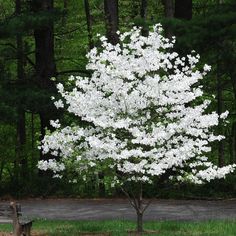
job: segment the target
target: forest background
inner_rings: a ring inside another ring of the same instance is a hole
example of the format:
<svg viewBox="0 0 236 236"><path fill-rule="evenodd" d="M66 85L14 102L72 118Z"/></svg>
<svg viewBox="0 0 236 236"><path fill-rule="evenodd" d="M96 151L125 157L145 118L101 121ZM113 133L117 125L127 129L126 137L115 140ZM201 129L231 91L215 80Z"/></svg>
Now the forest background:
<svg viewBox="0 0 236 236"><path fill-rule="evenodd" d="M212 100L211 110L215 110L219 115L226 110L230 111L227 124L220 123L215 131L226 136L224 140L213 145L210 157L212 161L220 166L231 163L236 163L236 19L236 0L0 0L0 197L49 196L105 197L121 196L119 190L112 187L109 176L100 171L85 181L82 176L78 176L77 184L68 183L68 179L53 179L51 174L39 171L37 167L38 160L50 158L41 153L38 147L40 141L45 134L46 128L50 129L50 120L60 117L67 123L73 122L74 117L66 116L61 112L55 109L51 97L58 97L55 85L60 82L66 86L69 75L88 75L92 72L85 69L87 63L86 54L94 46L99 47L99 39L97 34L106 35L109 41L114 44L118 42L117 30L122 32L130 30L134 26L142 27L143 34L148 34L149 27L160 22L164 27L166 36L170 37L174 35L177 37L176 50L181 56L194 50L200 54L202 64L206 63L212 66L212 70L202 82L206 97ZM236 177L233 173L224 180L215 180L208 184L200 187L186 184L171 185L163 179L161 185L152 185L145 189L146 196L185 198L214 197L236 197Z"/></svg>

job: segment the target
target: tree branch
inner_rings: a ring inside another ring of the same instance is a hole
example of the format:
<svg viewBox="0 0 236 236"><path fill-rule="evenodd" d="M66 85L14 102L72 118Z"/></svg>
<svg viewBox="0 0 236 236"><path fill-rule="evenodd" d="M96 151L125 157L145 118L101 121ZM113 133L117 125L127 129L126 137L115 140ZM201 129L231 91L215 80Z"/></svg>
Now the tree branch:
<svg viewBox="0 0 236 236"><path fill-rule="evenodd" d="M150 199L145 205L142 211L143 214L149 206L153 200L154 199Z"/></svg>
<svg viewBox="0 0 236 236"><path fill-rule="evenodd" d="M59 36L69 34L81 29L81 27L77 27L73 29L72 30L59 33L53 35L55 36ZM83 26L87 25L85 24L83 25L81 26Z"/></svg>
<svg viewBox="0 0 236 236"><path fill-rule="evenodd" d="M56 75L60 75L74 73L80 73L88 75L91 75L92 73L92 71L79 69L77 70L69 70L57 72Z"/></svg>
<svg viewBox="0 0 236 236"><path fill-rule="evenodd" d="M30 64L35 68L35 64L34 63L27 55L28 54L23 53L25 54L23 54L25 58L29 63ZM8 46L12 48L16 51L17 49L15 45L10 43L6 43L4 44L0 44L2 46Z"/></svg>
<svg viewBox="0 0 236 236"><path fill-rule="evenodd" d="M128 200L129 200L131 205L136 209L136 205L133 201L128 193L129 192L126 192L124 188L121 186L120 187L122 191L128 198Z"/></svg>

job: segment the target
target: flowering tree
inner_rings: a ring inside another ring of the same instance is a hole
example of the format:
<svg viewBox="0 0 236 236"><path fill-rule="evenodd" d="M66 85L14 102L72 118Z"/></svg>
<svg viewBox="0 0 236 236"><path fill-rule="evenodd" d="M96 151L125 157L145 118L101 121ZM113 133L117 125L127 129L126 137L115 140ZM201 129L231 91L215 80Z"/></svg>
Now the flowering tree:
<svg viewBox="0 0 236 236"><path fill-rule="evenodd" d="M205 154L211 151L209 143L224 138L222 135L213 135L212 128L218 124L220 118L224 119L227 115L227 111L219 117L215 112L207 114L206 110L210 102L202 97L203 93L199 82L211 67L205 64L201 72L196 66L199 60L199 56L194 54L181 57L173 51L174 39L169 40L161 35L162 29L160 25L155 25L147 38L142 36L139 28L134 28L129 32L120 34L120 43L113 45L107 42L106 37L101 37L102 45L100 49L94 48L88 54L89 63L86 68L93 71L92 76L88 77L71 76L70 81L75 84L73 90L66 91L61 83L57 87L62 98L54 103L59 108L66 108L68 112L73 114L87 124L82 127L75 123L70 126L62 127L59 121L51 121L51 125L57 130L45 136L42 145L43 152L62 157L45 161L40 161L38 165L41 170L51 169L59 178L67 168L73 169L78 175L90 169L94 169L102 163L106 163L106 167L115 170L114 183L119 184L126 194L137 213L138 231L142 231L142 217L147 205L142 202L142 183L152 183L153 180L167 174L171 181L187 181L199 184L218 178L223 178L236 167L231 165L219 168L211 163ZM126 182L134 183L139 189L137 194L124 188Z"/></svg>

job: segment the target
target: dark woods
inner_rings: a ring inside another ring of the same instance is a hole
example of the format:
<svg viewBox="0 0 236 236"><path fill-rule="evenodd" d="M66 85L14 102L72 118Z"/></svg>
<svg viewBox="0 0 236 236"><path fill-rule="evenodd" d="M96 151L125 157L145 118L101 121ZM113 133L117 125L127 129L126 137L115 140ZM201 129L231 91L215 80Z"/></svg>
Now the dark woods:
<svg viewBox="0 0 236 236"><path fill-rule="evenodd" d="M48 159L38 149L39 142L45 134L46 129L50 129L50 120L60 116L65 122L71 122L72 117L63 116L62 112L55 109L51 100L52 95L56 97L56 82L66 83L69 74L82 75L90 75L85 66L87 61L85 56L89 49L99 45L97 33L107 36L109 43L116 44L119 40L117 31L126 31L135 25L141 27L143 35L148 35L149 26L161 22L165 29L165 34L169 37L177 35L177 49L180 55L195 49L202 57L202 62L212 65L212 70L207 79L202 82L206 88L205 95L212 100L212 109L216 110L219 114L226 110L230 111L227 125L219 123L217 132L225 134L226 139L212 147L212 160L220 165L236 162L236 47L235 43L236 27L236 6L233 0L214 1L196 0L109 0L86 0L82 1L70 0L1 0L0 5L0 147L0 196L11 195L17 196L35 195L54 195L101 196L118 195L122 193L111 188L109 178L101 172L95 176L91 176L90 182L85 184L82 177L78 177L78 185L68 185L66 180L51 179L51 174L39 172L36 165L39 159ZM178 196L217 195L236 195L235 177L231 176L224 184L217 180L209 186L202 187L201 191L196 187L190 189L185 186L181 186L183 191L178 191L179 186L175 186L171 192L168 187L164 182L162 190L158 190L159 194L166 196L174 195ZM149 187L146 192L155 193L155 187Z"/></svg>

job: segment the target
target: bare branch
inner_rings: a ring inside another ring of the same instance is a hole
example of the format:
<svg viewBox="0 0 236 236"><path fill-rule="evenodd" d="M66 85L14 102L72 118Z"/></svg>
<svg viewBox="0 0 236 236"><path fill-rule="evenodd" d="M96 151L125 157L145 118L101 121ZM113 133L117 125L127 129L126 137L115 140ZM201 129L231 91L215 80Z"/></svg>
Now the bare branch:
<svg viewBox="0 0 236 236"><path fill-rule="evenodd" d="M145 205L143 209L142 208L142 213L144 213L149 206L153 200L154 199L150 199Z"/></svg>
<svg viewBox="0 0 236 236"><path fill-rule="evenodd" d="M56 75L68 74L73 73L80 73L88 75L91 75L91 71L79 69L77 70L69 70L58 72L57 71Z"/></svg>
<svg viewBox="0 0 236 236"><path fill-rule="evenodd" d="M125 191L125 190L121 185L120 187L123 193L127 196L129 200L131 205L136 209L136 207L133 201L127 191Z"/></svg>
<svg viewBox="0 0 236 236"><path fill-rule="evenodd" d="M31 65L35 68L35 64L34 63L27 55L28 54L23 53L25 54L23 55L25 58L29 63ZM6 44L0 44L2 46L8 46L14 49L15 50L17 50L16 46L14 44L8 43L4 43ZM15 59L17 59L16 57Z"/></svg>
<svg viewBox="0 0 236 236"><path fill-rule="evenodd" d="M82 27L80 26L81 27L77 27L69 31L61 32L53 35L55 36L59 36L69 34L77 31L82 29L83 26L87 26L86 25L87 24L82 25Z"/></svg>

